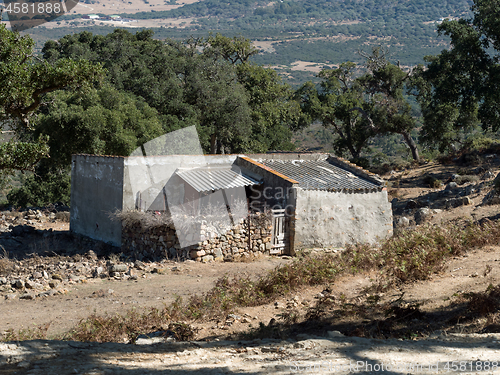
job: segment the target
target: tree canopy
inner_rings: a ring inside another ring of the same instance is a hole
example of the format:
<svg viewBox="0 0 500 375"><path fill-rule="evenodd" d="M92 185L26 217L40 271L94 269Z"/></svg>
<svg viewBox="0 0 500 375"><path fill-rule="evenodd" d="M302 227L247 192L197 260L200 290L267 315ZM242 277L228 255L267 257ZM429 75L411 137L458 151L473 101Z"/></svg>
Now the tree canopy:
<svg viewBox="0 0 500 375"><path fill-rule="evenodd" d="M29 36L22 36L17 32L9 31L4 24L0 24L0 122L3 128L16 134L11 140L0 147L0 170L5 173L14 170L32 170L39 160L48 156L47 137L33 139L30 132L33 130L38 108L44 104L43 99L44 95L55 90L75 88L88 84L100 79L103 74L103 70L101 66L82 60L62 59L54 63L49 63L38 58L33 52L34 42Z"/></svg>
<svg viewBox="0 0 500 375"><path fill-rule="evenodd" d="M387 61L380 48L376 48L370 55L366 55L367 60L364 73L360 75L357 65L352 62L341 63L337 69L324 69L317 75L321 80L320 84L316 85L311 82L304 84L297 92L297 97L300 101L303 110L310 116L309 120L319 120L336 134L334 149L338 155L343 155L348 151L354 160L359 159L363 151L368 149L368 141L376 135L392 133L401 134L412 151L412 155L415 160L420 159L416 144L411 135L411 131L415 128L416 123L411 113L411 108L404 95L409 74L404 72L399 66L394 65Z"/></svg>
<svg viewBox="0 0 500 375"><path fill-rule="evenodd" d="M291 87L283 82L273 70L253 65L249 60L256 52L249 40L241 37L229 38L219 34L203 39L190 39L184 42L170 40L162 41L153 39L153 32L146 30L133 34L125 30L118 29L106 36L93 35L87 32L65 36L58 41L48 41L43 49L43 55L46 60L53 63L66 58L82 58L102 64L108 71L106 81L117 89L129 92L141 98L158 112L165 132L196 124L204 150L211 153L232 152L263 152L273 149L291 149L291 130L297 127L299 107L289 100L293 93Z"/></svg>
<svg viewBox="0 0 500 375"><path fill-rule="evenodd" d="M474 15L472 19L446 20L437 28L439 32L451 38L451 49L442 51L438 56L425 56L425 61L429 63L427 67L420 66L414 80L414 84L422 110L424 122L421 132L421 140L425 143L436 146L442 151L453 149L462 143L471 129L480 124L484 130L497 131L500 127L500 66L498 62L500 57L500 0L475 0L472 8Z"/></svg>

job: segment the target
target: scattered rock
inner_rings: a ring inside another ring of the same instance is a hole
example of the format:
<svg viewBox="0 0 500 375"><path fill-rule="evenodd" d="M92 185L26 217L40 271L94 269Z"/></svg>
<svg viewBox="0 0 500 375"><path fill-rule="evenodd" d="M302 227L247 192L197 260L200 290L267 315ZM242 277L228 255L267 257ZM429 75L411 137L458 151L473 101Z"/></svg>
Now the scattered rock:
<svg viewBox="0 0 500 375"><path fill-rule="evenodd" d="M55 288L59 285L60 281L56 279L51 280L49 281L49 285L51 288Z"/></svg>
<svg viewBox="0 0 500 375"><path fill-rule="evenodd" d="M339 331L329 331L328 332L327 331L328 337L333 338L341 338L346 336L344 335Z"/></svg>
<svg viewBox="0 0 500 375"><path fill-rule="evenodd" d="M144 270L146 269L146 265L141 261L137 260L134 263L134 267L139 270Z"/></svg>
<svg viewBox="0 0 500 375"><path fill-rule="evenodd" d="M481 180L488 180L492 178L494 178L494 174L490 171L486 171L488 172L485 172L481 178Z"/></svg>
<svg viewBox="0 0 500 375"><path fill-rule="evenodd" d="M445 190L452 190L458 187L458 184L455 182L451 182L446 185Z"/></svg>
<svg viewBox="0 0 500 375"><path fill-rule="evenodd" d="M93 277L95 278L99 277L103 274L104 270L104 268L100 266L99 266L95 268L93 272Z"/></svg>
<svg viewBox="0 0 500 375"><path fill-rule="evenodd" d="M24 287L24 282L21 280L15 280L12 285L14 288L19 289L23 289Z"/></svg>
<svg viewBox="0 0 500 375"><path fill-rule="evenodd" d="M394 227L401 228L408 227L410 224L410 220L406 217L403 216L396 219L394 225L396 226Z"/></svg>
<svg viewBox="0 0 500 375"><path fill-rule="evenodd" d="M212 261L214 260L214 256L212 255L206 255L201 258L201 261L205 263L208 262Z"/></svg>
<svg viewBox="0 0 500 375"><path fill-rule="evenodd" d="M25 280L25 287L28 289L34 289L35 287L35 283L31 281L27 280L26 282Z"/></svg>
<svg viewBox="0 0 500 375"><path fill-rule="evenodd" d="M242 319L242 317L238 315L234 314L230 314L229 313L228 318L233 319L237 321Z"/></svg>
<svg viewBox="0 0 500 375"><path fill-rule="evenodd" d="M411 199L406 203L405 209L415 209L419 207L420 207L420 205L418 201Z"/></svg>
<svg viewBox="0 0 500 375"><path fill-rule="evenodd" d="M418 226L431 218L433 213L431 209L427 208L419 208L415 213L415 221Z"/></svg>
<svg viewBox="0 0 500 375"><path fill-rule="evenodd" d="M97 260L98 259L97 255L93 250L89 250L86 254L85 256L89 259L93 260Z"/></svg>
<svg viewBox="0 0 500 375"><path fill-rule="evenodd" d="M20 299L33 300L35 299L35 295L31 293L28 293L24 294L19 297Z"/></svg>
<svg viewBox="0 0 500 375"><path fill-rule="evenodd" d="M46 291L39 294L40 297L45 297L52 296L58 293L54 290L52 289L47 291Z"/></svg>
<svg viewBox="0 0 500 375"><path fill-rule="evenodd" d="M110 269L111 272L127 272L128 270L128 266L125 264L114 264L116 265L112 265Z"/></svg>

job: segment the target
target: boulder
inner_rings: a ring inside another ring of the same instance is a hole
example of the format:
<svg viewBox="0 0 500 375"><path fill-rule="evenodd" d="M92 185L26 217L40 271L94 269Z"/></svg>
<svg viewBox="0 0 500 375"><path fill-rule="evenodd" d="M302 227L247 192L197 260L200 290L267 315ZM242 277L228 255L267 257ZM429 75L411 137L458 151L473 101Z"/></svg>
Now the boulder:
<svg viewBox="0 0 500 375"><path fill-rule="evenodd" d="M394 225L397 228L401 228L408 227L410 224L410 220L406 217L402 216L404 217L400 217L395 220Z"/></svg>
<svg viewBox="0 0 500 375"><path fill-rule="evenodd" d="M445 188L445 190L450 190L454 189L458 187L458 184L455 182L450 182L450 184L449 182Z"/></svg>
<svg viewBox="0 0 500 375"><path fill-rule="evenodd" d="M427 208L419 208L415 213L415 221L417 225L419 225L430 219L432 216L433 212L431 209Z"/></svg>

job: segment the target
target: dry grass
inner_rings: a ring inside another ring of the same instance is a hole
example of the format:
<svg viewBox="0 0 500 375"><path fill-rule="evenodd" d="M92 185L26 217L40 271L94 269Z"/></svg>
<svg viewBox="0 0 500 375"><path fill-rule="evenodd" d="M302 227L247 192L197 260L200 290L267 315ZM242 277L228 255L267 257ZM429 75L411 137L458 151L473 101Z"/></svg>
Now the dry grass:
<svg viewBox="0 0 500 375"><path fill-rule="evenodd" d="M463 298L468 301L467 307L471 314L472 314L476 317L490 317L494 314L498 313L500 306L500 284L494 287L491 283L485 292L462 294Z"/></svg>
<svg viewBox="0 0 500 375"><path fill-rule="evenodd" d="M191 202L181 205L171 207L169 211L143 211L133 210L123 211L117 210L109 215L112 220L116 220L122 222L122 227L127 228L139 227L146 231L161 226L165 226L187 231L194 226L202 224L215 228L230 226L230 217L234 223L238 223L243 219L248 217L249 213L248 209L247 202L242 200L238 200L231 205L229 211L227 205L216 205L210 204L200 206Z"/></svg>
<svg viewBox="0 0 500 375"><path fill-rule="evenodd" d="M12 328L3 333L2 337L2 341L23 341L30 340L47 339L47 332L49 327L51 323L48 323L37 327L22 329L16 332Z"/></svg>
<svg viewBox="0 0 500 375"><path fill-rule="evenodd" d="M1 250L0 257L0 275L7 275L11 273L13 269L14 266L12 261L8 258L8 254L3 246L0 246Z"/></svg>
<svg viewBox="0 0 500 375"><path fill-rule="evenodd" d="M168 326L171 317L162 309L151 308L150 310L144 313L140 313L135 310L131 310L125 315L121 315L117 314L112 316L107 315L101 316L94 314L87 318L80 321L78 325L71 331L67 334L65 338L77 341L116 342L135 342L139 335L160 330Z"/></svg>

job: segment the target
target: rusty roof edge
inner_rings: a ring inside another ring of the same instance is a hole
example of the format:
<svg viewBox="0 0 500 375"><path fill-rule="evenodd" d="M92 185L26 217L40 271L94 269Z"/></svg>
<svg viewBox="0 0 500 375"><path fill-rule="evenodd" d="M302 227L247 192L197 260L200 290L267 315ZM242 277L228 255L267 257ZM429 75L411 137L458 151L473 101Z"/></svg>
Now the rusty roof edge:
<svg viewBox="0 0 500 375"><path fill-rule="evenodd" d="M355 164L350 162L347 160L337 156L329 154L327 161L330 163L347 170L352 173L358 176L366 179L383 187L387 185L387 182L378 175L367 170Z"/></svg>
<svg viewBox="0 0 500 375"><path fill-rule="evenodd" d="M299 184L299 182L284 175L263 164L256 161L246 156L240 156L237 158L239 158L248 162L277 176L293 184Z"/></svg>

